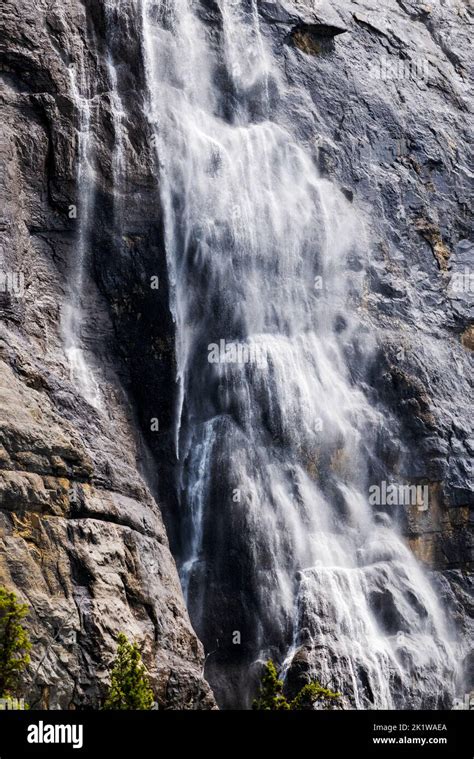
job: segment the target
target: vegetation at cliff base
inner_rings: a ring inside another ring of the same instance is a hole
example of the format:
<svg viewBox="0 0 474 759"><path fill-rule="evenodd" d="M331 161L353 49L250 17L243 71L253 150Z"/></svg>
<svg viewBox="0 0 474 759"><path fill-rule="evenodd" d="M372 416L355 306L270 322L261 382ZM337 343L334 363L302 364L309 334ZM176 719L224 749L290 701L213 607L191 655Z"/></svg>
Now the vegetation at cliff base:
<svg viewBox="0 0 474 759"><path fill-rule="evenodd" d="M118 638L118 648L111 672L111 685L103 709L114 710L150 710L154 702L154 697L137 643L130 643L124 633L119 633Z"/></svg>
<svg viewBox="0 0 474 759"><path fill-rule="evenodd" d="M294 699L290 703L290 708L294 710L313 710L317 704L326 710L337 708L341 708L341 702L342 694L333 691L323 686L318 681L313 681L303 686Z"/></svg>
<svg viewBox="0 0 474 759"><path fill-rule="evenodd" d="M255 710L289 710L290 706L286 698L283 694L283 681L278 678L276 667L271 659L266 662L257 697L253 702L252 707Z"/></svg>
<svg viewBox="0 0 474 759"><path fill-rule="evenodd" d="M283 681L279 679L274 662L270 659L266 662L257 696L252 705L253 710L313 710L317 704L324 709L341 708L341 694L334 692L315 681L307 684L301 689L293 700L288 701L283 692Z"/></svg>
<svg viewBox="0 0 474 759"><path fill-rule="evenodd" d="M30 662L29 652L31 648L28 634L21 623L28 613L28 606L17 601L16 594L0 586L0 698L16 697L21 675Z"/></svg>

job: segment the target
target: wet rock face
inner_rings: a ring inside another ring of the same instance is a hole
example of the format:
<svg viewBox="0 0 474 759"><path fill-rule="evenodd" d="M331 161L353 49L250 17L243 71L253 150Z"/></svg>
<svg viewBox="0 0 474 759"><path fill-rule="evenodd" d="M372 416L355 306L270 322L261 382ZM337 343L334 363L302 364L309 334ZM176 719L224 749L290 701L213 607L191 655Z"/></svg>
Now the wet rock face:
<svg viewBox="0 0 474 759"><path fill-rule="evenodd" d="M378 334L368 391L375 404L386 408L397 421L399 445L393 450L392 441L381 441L381 456L397 478L429 486L428 510L406 505L398 515L412 550L442 583L443 597L464 634L472 635L472 613L466 594L472 563L472 534L470 527L473 502L472 455L472 337L474 306L472 215L469 209L469 111L467 36L472 17L464 2L425 4L394 1L297 4L301 23L323 22L348 30L334 39L332 52L314 56L302 45L282 47L288 79L308 92L308 140L313 141L321 172L346 190L346 195L368 218L372 250L364 309L371 334ZM377 600L385 619L395 623L382 595ZM291 21L279 26L275 44L280 44ZM467 667L465 689L472 688L472 668ZM356 377L359 372L356 355L351 359ZM374 469L373 483L381 478Z"/></svg>
<svg viewBox="0 0 474 759"><path fill-rule="evenodd" d="M179 515L175 509L171 430L175 405L174 346L154 148L145 113L147 102L137 4L122 0L119 15L103 0L61 2L7 0L5 4L4 103L5 139L1 145L5 204L1 221L0 304L2 310L0 466L0 580L31 605L30 631L34 646L29 690L32 703L65 707L99 703L118 631L144 640L144 655L162 705L168 708L212 708L214 700L202 676L203 653L186 614L168 538L175 556L180 552ZM386 408L398 423L397 440L380 441L381 455L406 482L430 485L429 510L406 506L400 515L412 550L435 572L442 596L465 633L469 634L468 579L472 556L467 525L473 501L472 476L473 434L470 409L473 338L473 254L468 187L468 6L457 0L441 5L395 0L352 2L341 0L331 3L261 3L262 30L277 50L289 82L306 94L307 115L300 138L310 145L321 174L335 182L369 222L371 253L362 316L377 339L366 390L375 405ZM60 328L77 247L82 201L77 179L79 113L70 82L73 70L92 104L94 184L81 335L90 362L97 367L103 402L101 411L90 407L70 380ZM108 60L112 57L123 114L120 128L124 163L116 168L118 130ZM381 593L373 600L387 626L396 630L396 617ZM201 16L218 31L219 6L203 1ZM298 687L305 682L307 651L289 678ZM357 379L365 345L353 347L352 366ZM228 681L238 687L239 668L227 660ZM230 569L221 593L235 592ZM159 419L159 435L149 430L153 418ZM150 289L151 277L158 277L159 289ZM341 334L348 326L341 317Z"/></svg>
<svg viewBox="0 0 474 759"><path fill-rule="evenodd" d="M310 95L317 132L315 141L321 172L347 189L347 197L367 213L374 248L365 307L370 324L378 323L379 350L375 358L371 383L374 398L387 405L400 422L400 437L409 454L401 457L401 470L408 480L432 483L431 513L407 518L409 537L431 546L421 557L436 567L466 566L472 560L466 546L456 548L457 536L456 524L466 537L467 514L472 503L472 427L468 408L471 394L473 289L471 273L474 259L470 230L472 222L468 201L468 122L469 118L467 40L469 13L464 2L425 6L410 2L358 3L315 3L314 14L348 30L336 38L333 54L316 58L286 49L286 70L291 81L299 83Z"/></svg>
<svg viewBox="0 0 474 759"><path fill-rule="evenodd" d="M465 2L426 4L393 1L352 3L341 0L333 4L315 3L311 11L322 21L346 28L348 33L335 37L333 53L310 57L310 50L285 48L287 77L308 91L308 110L316 123L316 137L308 126L308 138L314 140L321 172L347 190L347 197L365 213L371 228L372 253L364 308L371 332L378 333L369 391L374 403L386 407L397 421L402 450L393 451L388 441L381 441L386 463L393 462L394 476L429 486L428 510L406 505L400 517L413 552L443 580L443 597L463 631L472 630L472 612L465 593L472 564L472 535L470 524L473 502L472 457L472 337L474 306L472 216L469 209L468 170L469 116L467 37L471 16ZM378 600L386 619L391 614L382 596ZM472 688L472 670L467 669L465 688ZM381 478L374 470L373 482Z"/></svg>
<svg viewBox="0 0 474 759"><path fill-rule="evenodd" d="M2 197L6 199L1 220L2 249L0 403L0 583L14 590L30 607L28 623L33 649L25 690L31 707L76 708L101 705L107 682L107 668L115 652L116 636L121 631L141 642L160 708L214 708L214 698L203 676L203 650L190 624L160 510L141 473L147 456L125 388L132 380L139 396L158 390L169 369L159 372L170 336L169 321L158 296L154 304L143 303L152 320L142 331L136 327L142 308L140 289L153 258L152 274L161 275L160 216L143 108L142 64L135 5L122 3L122 24L112 29L104 2L40 2L6 2L4 10L6 52L2 52L5 86L3 101L5 137L2 143ZM78 227L84 207L83 188L77 186L79 108L71 86L71 66L91 100L94 176L93 224L88 227L89 244L81 335L90 361L101 365L101 408L92 408L70 379L61 332L61 317L71 286L71 272L78 249ZM107 52L115 56L124 112L123 150L126 158L119 197L112 197L114 129ZM156 340L155 388L136 374L139 353Z"/></svg>
<svg viewBox="0 0 474 759"><path fill-rule="evenodd" d="M408 481L427 482L430 488L429 512L407 513L407 532L420 557L434 568L468 567L473 558L468 543L468 517L473 501L472 476L472 417L469 406L472 351L469 346L474 294L469 274L474 261L468 205L467 154L468 107L466 41L468 17L464 3L421 7L413 3L384 3L384 11L367 2L355 10L348 2L334 5L351 34L339 36L333 60L320 60L314 84L308 83L314 100L322 109L323 131L329 140L328 159L323 136L323 170L351 188L354 202L365 206L379 253L375 254L369 274L370 288L366 305L369 318L376 320L383 331L371 381L375 392L400 421L400 437L409 454L401 457L401 471ZM338 77L336 87L329 73L329 66L348 75Z"/></svg>

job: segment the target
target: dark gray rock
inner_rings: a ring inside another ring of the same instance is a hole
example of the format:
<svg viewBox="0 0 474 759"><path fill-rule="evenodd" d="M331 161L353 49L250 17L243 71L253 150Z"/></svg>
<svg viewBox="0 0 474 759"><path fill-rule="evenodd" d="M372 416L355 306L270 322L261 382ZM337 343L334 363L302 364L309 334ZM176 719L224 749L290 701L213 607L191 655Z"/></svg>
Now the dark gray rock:
<svg viewBox="0 0 474 759"><path fill-rule="evenodd" d="M3 11L5 89L2 98L4 121L2 196L6 199L1 220L2 272L23 275L22 288L2 287L0 428L0 583L15 591L31 607L27 622L33 646L31 664L23 688L31 707L68 708L99 706L104 696L118 632L123 631L140 644L161 709L215 709L214 698L203 676L203 649L190 624L159 507L143 477L147 455L124 386L137 377L128 368L137 349L137 298L130 312L131 291L146 279L146 257L162 258L147 218L146 204L157 206L146 120L143 115L144 90L136 5L121 3L121 23L112 31L104 2L70 2L55 4L40 2L6 2ZM82 337L92 366L100 367L101 405L97 409L84 399L70 378L61 335L61 313L71 285L86 188L77 185L78 129L80 116L71 78L71 66L82 76L91 101L95 170L94 215L101 234L92 235L83 299ZM107 49L115 58L124 110L124 148L126 171L119 199L113 193L113 148L116 138L111 106L111 84L105 61ZM166 343L170 331L162 318L149 338ZM116 339L111 312L118 327L125 322L122 335ZM120 202L123 234L115 223ZM70 218L70 205L77 205L77 218ZM107 290L107 299L99 292L96 281Z"/></svg>

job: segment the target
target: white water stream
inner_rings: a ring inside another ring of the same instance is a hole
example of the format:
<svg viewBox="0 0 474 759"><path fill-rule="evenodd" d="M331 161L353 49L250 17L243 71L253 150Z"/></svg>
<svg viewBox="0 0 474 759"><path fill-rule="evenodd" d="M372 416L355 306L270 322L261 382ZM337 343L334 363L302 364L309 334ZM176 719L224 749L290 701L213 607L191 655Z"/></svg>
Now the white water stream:
<svg viewBox="0 0 474 759"><path fill-rule="evenodd" d="M429 581L387 514L379 515L368 504L369 461L378 460L377 440L393 433L389 421L368 403L363 386L363 369L349 351L361 328L357 310L369 244L363 222L338 189L318 175L310 149L299 135L299 122L306 96L288 85L261 25L256 0L217 0L218 24L200 20L207 6L188 0L142 0L142 28L149 94L149 119L155 131L173 317L176 325L177 399L175 434L183 523L182 581L193 624L210 647L223 629L248 631L253 660L280 652L284 675L298 650L306 647L311 675L343 691L356 708L419 708L452 696L456 657L449 627ZM222 341L258 345L266 361L209 361L209 345ZM371 352L371 339L365 337L365 351Z"/></svg>

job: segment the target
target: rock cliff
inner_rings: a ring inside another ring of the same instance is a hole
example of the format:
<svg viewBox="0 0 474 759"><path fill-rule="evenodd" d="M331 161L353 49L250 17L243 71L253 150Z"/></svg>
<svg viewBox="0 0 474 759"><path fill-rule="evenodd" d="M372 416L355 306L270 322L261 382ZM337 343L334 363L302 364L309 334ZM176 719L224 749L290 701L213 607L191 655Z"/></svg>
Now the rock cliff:
<svg viewBox="0 0 474 759"><path fill-rule="evenodd" d="M172 553L180 554L180 532L176 524L171 431L176 393L174 378L174 331L169 309L157 163L148 118L139 4L129 0L4 0L2 188L1 259L0 580L29 604L33 660L27 687L32 705L62 708L99 705L117 632L144 640L144 656L163 708L214 708L214 697L203 675L203 649L188 618ZM305 135L321 174L337 184L366 218L373 244L363 307L368 343L378 336L365 391L375 404L383 404L398 422L398 442L387 441L385 457L409 481L431 486L430 509L406 509L402 517L405 535L417 557L432 571L439 591L463 633L469 635L469 573L473 563L468 520L473 503L472 461L473 251L471 234L469 149L472 106L469 96L469 41L472 18L467 1L421 4L412 0L340 0L329 2L259 3L262 22L280 58L289 84L306 94ZM71 373L64 342L64 311L73 294L81 247L87 251L80 293L80 341L97 399L86 398ZM212 29L219 27L220 4L205 0L201 11ZM352 357L355 382L365 356ZM80 183L80 161L88 170Z"/></svg>
<svg viewBox="0 0 474 759"><path fill-rule="evenodd" d="M120 630L144 644L144 660L151 674L161 708L213 708L214 700L203 675L203 651L189 621L159 507L145 481L147 451L139 432L136 415L124 389L139 368L141 340L139 287L147 254L161 255L154 228L159 225L159 210L148 142L136 7L122 4L122 26L113 33L107 26L107 8L102 2L22 2L7 2L2 13L7 50L2 50L4 135L2 143L2 274L0 484L0 583L12 588L30 607L29 625L33 648L26 689L31 707L68 708L98 706L104 694L104 679ZM95 253L80 300L85 315L80 334L90 361L96 366L101 399L97 408L86 401L71 378L64 350L61 319L74 276L86 188L77 184L80 117L72 76L78 73L92 103L93 221L85 231ZM116 224L117 196L113 194L113 161L114 129L107 54L116 44L123 66L122 89L127 117L125 153L128 174L119 190L125 208ZM158 319L156 325L142 328L151 340L167 344L166 318ZM107 301L96 287L101 275L108 280ZM137 381L137 394L148 392L146 381ZM114 329L121 319L129 328L117 333Z"/></svg>

